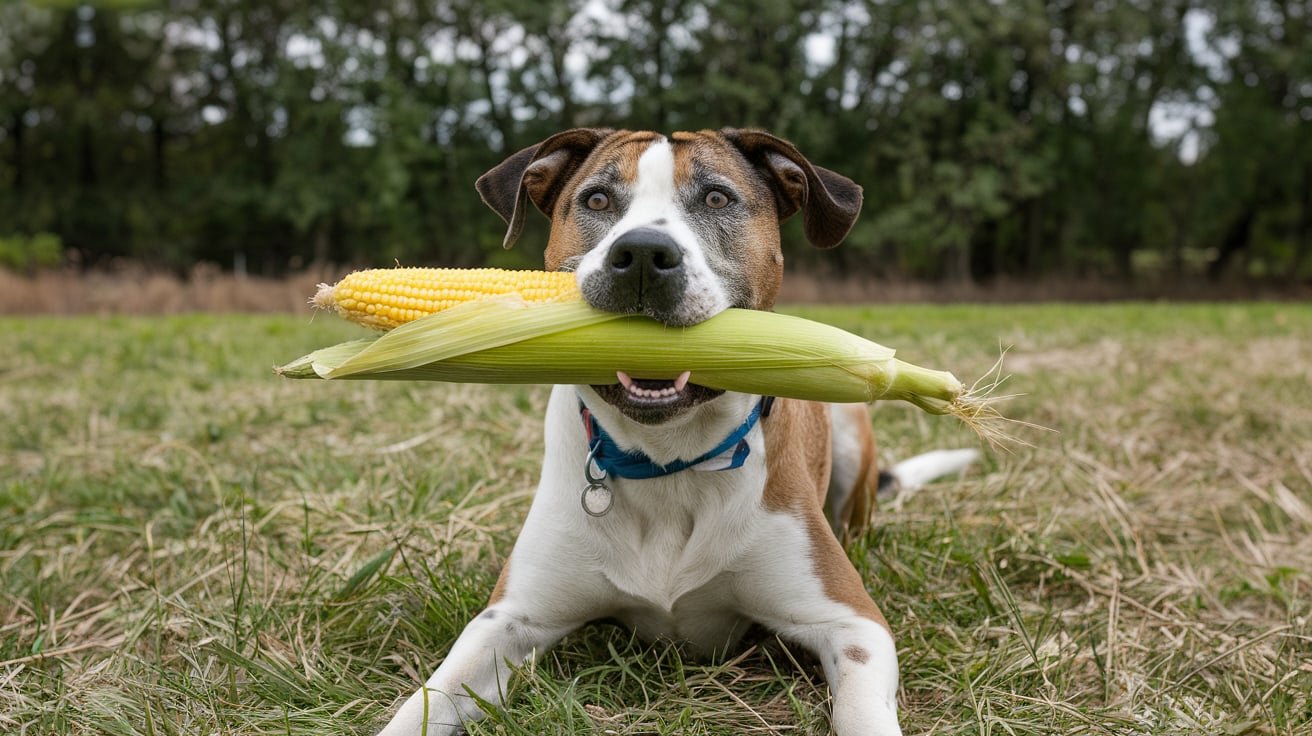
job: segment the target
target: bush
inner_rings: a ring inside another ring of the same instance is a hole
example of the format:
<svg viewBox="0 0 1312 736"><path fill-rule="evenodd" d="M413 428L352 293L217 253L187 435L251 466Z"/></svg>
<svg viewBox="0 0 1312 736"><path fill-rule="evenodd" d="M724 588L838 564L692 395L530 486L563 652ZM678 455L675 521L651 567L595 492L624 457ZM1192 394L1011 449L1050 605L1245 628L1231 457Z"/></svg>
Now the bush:
<svg viewBox="0 0 1312 736"><path fill-rule="evenodd" d="M60 265L63 260L63 245L59 236L48 232L41 232L32 235L14 234L0 238L0 268L17 271L28 272L41 268L50 268Z"/></svg>

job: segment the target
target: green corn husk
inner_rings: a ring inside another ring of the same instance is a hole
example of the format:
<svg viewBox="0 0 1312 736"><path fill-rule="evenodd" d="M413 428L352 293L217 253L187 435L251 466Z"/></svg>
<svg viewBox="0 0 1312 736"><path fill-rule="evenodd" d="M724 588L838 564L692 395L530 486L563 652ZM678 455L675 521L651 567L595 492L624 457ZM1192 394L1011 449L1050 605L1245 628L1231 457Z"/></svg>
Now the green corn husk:
<svg viewBox="0 0 1312 736"><path fill-rule="evenodd" d="M407 323L377 338L352 341L319 350L275 370L290 378L426 380L477 383L616 384L616 371L624 371L636 378L673 380L685 369L692 372L692 382L709 388L818 401L851 402L902 399L934 414L953 414L969 422L981 414L952 373L922 368L895 358L893 350L837 328L801 318L767 312L731 309L693 327L668 327L646 317L621 315L595 310L582 301L533 305L511 298L492 298L466 304Z"/></svg>

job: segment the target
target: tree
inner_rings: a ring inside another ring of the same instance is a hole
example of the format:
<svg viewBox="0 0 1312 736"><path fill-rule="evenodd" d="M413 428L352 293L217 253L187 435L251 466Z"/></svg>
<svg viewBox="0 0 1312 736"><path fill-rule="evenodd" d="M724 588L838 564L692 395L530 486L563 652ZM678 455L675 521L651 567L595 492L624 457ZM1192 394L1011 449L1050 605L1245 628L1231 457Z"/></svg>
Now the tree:
<svg viewBox="0 0 1312 736"><path fill-rule="evenodd" d="M843 249L818 259L792 224L785 231L787 257L808 266L836 262L848 274L989 281L1001 276L1189 277L1204 253L1211 273L1303 278L1312 268L1312 1L1280 0L1241 4L1210 0L1131 0L1108 4L1037 0L961 3L950 0L767 0L749 5L718 0L382 0L373 3L227 0L161 5L121 1L86 5L0 4L0 236L54 232L93 263L124 256L183 270L197 259L276 273L314 261L529 265L539 261L547 229L531 228L514 252L500 250L500 223L471 189L474 179L512 151L574 124L674 130L758 125L795 141L814 162L851 176L865 187L867 206Z"/></svg>

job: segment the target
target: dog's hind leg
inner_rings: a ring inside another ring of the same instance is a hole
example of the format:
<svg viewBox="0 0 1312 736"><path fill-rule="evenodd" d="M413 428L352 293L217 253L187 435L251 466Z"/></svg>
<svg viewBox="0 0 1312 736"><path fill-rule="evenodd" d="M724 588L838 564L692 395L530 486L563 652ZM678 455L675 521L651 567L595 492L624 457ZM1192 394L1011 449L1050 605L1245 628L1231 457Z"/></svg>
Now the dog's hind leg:
<svg viewBox="0 0 1312 736"><path fill-rule="evenodd" d="M878 488L879 501L896 501L899 505L934 479L963 473L981 457L980 451L972 448L930 451L896 463L889 471L880 473Z"/></svg>
<svg viewBox="0 0 1312 736"><path fill-rule="evenodd" d="M824 504L827 519L837 538L844 544L867 529L872 521L880 475L878 471L875 441L866 404L834 404L829 406L832 442L832 462L829 482Z"/></svg>

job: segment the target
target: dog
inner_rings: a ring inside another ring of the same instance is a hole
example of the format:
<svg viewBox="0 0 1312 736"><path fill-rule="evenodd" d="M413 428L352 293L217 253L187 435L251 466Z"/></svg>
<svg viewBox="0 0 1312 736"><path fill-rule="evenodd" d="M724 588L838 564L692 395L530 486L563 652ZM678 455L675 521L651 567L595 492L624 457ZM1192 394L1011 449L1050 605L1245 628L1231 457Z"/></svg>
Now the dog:
<svg viewBox="0 0 1312 736"><path fill-rule="evenodd" d="M446 736L483 715L474 697L500 705L510 672L590 620L616 618L645 638L682 640L694 655L712 656L731 649L754 622L816 654L833 694L831 725L837 736L900 735L897 713L898 664L891 629L839 542L867 527L881 481L867 408L721 392L698 385L695 373L659 381L619 372L613 385L555 386L545 415L545 460L531 510L484 610L469 623L428 682L406 700L379 736ZM518 240L531 204L552 221L544 263L549 270L574 271L585 301L602 310L647 316L672 327L695 325L730 307L770 310L784 275L779 223L800 211L807 240L821 249L838 245L852 228L862 205L862 187L838 173L813 165L789 142L761 130L731 129L671 134L583 128L564 131L518 152L482 176L475 184L484 201L507 222L506 248ZM973 459L968 451L924 456L881 477L910 485L961 469Z"/></svg>

